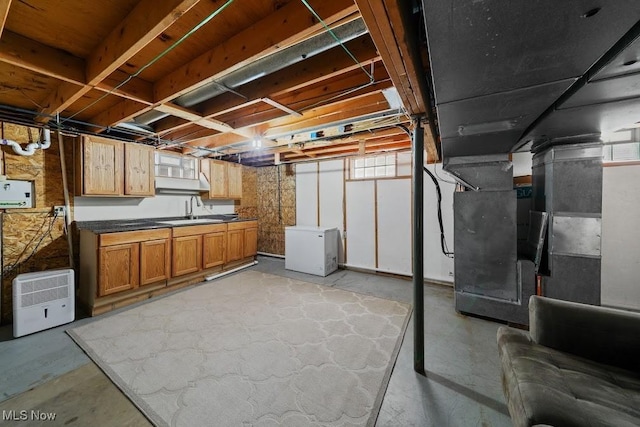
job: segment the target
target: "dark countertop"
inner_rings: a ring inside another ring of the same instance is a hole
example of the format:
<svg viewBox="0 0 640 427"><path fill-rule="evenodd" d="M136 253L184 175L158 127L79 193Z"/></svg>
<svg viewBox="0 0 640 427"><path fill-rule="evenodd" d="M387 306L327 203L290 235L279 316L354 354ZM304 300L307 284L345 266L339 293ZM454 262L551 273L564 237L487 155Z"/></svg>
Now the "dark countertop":
<svg viewBox="0 0 640 427"><path fill-rule="evenodd" d="M184 220L189 218L183 217L166 217L162 218L140 219L100 220L102 221L76 221L76 225L79 230L89 230L98 234L105 233L129 231L177 227L193 225L207 225L216 223L201 223L173 225L160 223L164 221ZM253 218L238 218L233 215L204 215L196 217L199 219L213 219L222 221L217 223L227 223L232 222L253 221L257 219Z"/></svg>

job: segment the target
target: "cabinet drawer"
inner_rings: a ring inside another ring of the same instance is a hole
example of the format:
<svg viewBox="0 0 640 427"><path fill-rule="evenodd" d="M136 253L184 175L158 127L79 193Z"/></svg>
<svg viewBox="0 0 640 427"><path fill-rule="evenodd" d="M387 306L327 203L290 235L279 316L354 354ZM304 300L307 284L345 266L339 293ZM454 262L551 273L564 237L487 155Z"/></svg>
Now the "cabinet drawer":
<svg viewBox="0 0 640 427"><path fill-rule="evenodd" d="M227 226L229 231L235 230L239 230L249 228L257 228L258 226L257 221L242 221L238 222L228 223Z"/></svg>
<svg viewBox="0 0 640 427"><path fill-rule="evenodd" d="M170 238L171 230L167 228L165 229L143 230L138 230L125 232L105 233L99 235L99 246L109 246L118 244L122 244L146 241L151 240L166 239Z"/></svg>
<svg viewBox="0 0 640 427"><path fill-rule="evenodd" d="M179 237L196 235L200 235L210 233L222 232L226 232L227 228L227 224L221 223L223 224L207 224L190 226L178 227L173 228L173 237Z"/></svg>

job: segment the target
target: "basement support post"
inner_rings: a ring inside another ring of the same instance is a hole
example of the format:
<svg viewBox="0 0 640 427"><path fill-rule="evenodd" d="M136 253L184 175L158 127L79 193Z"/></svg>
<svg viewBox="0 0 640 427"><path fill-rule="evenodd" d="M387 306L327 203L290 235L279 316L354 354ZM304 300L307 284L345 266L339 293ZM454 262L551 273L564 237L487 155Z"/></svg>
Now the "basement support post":
<svg viewBox="0 0 640 427"><path fill-rule="evenodd" d="M413 199L412 203L413 233L412 261L413 271L414 301L414 311L413 315L414 325L414 370L421 375L426 375L424 363L424 275L423 242L424 238L423 229L423 176L424 154L424 132L421 122L422 117L413 116L414 126L412 141L413 170L412 177Z"/></svg>

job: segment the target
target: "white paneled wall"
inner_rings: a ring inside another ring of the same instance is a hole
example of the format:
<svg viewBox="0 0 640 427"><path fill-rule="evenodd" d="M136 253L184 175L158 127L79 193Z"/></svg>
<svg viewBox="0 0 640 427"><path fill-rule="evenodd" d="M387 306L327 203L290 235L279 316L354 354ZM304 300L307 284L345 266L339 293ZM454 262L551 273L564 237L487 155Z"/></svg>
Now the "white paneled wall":
<svg viewBox="0 0 640 427"><path fill-rule="evenodd" d="M300 164L296 165L297 225L317 225L335 227L346 232L345 245L347 257L341 257L341 262L349 266L408 275L412 275L411 249L412 233L411 210L411 181L409 177L391 179L347 181L343 159ZM426 176L424 192L425 196L424 217L425 242L424 247L425 278L445 282L452 282L453 260L443 255L440 248L440 233L437 218L436 191L430 179ZM449 250L453 252L453 193L455 185L441 181L443 219ZM398 174L411 174L411 152L398 153ZM444 176L438 164L437 173Z"/></svg>
<svg viewBox="0 0 640 427"><path fill-rule="evenodd" d="M296 165L296 219L297 225L317 226L319 221L318 214L318 163L313 162L307 163L300 163Z"/></svg>
<svg viewBox="0 0 640 427"><path fill-rule="evenodd" d="M350 181L346 183L346 205L347 249L346 264L350 266L370 269L376 267L376 245L375 182L372 180L365 180L361 181Z"/></svg>
<svg viewBox="0 0 640 427"><path fill-rule="evenodd" d="M345 256L344 247L344 174L345 168L343 159L319 162L318 187L319 225L323 227L334 227L338 229L340 234L339 252L338 257L339 263L344 263Z"/></svg>
<svg viewBox="0 0 640 427"><path fill-rule="evenodd" d="M390 179L376 181L377 189L376 193L377 199L377 210L378 268L383 271L399 274L412 275L412 263L411 244L412 238L411 209L411 181L408 177L403 179Z"/></svg>

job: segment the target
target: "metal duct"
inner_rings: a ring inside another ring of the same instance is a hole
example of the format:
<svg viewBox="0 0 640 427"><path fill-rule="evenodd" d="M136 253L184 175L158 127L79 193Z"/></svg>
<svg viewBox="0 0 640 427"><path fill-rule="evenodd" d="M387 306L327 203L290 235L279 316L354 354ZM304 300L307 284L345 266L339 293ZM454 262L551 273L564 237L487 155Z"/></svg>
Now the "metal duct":
<svg viewBox="0 0 640 427"><path fill-rule="evenodd" d="M342 44L367 33L363 19L359 18L332 29L333 35L327 31L315 37L255 61L239 70L234 71L219 79L174 99L173 102L184 107L189 107L205 101L225 92L225 87L234 88L275 72L333 48L339 45L338 39ZM154 110L152 110L135 118L135 123L147 125L168 116L168 114Z"/></svg>

